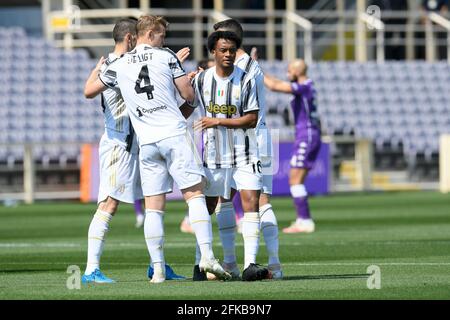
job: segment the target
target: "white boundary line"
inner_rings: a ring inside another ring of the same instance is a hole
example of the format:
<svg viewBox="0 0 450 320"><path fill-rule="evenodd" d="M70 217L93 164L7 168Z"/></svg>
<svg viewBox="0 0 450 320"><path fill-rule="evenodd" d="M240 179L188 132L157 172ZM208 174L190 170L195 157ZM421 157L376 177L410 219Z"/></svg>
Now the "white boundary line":
<svg viewBox="0 0 450 320"><path fill-rule="evenodd" d="M357 244L362 245L366 244L372 246L410 245L416 245L421 241L404 241L400 240L396 241L388 240L390 241L377 241L349 242L332 242L318 243L296 242L290 242L285 245L292 246L328 246L326 247L334 246L353 245ZM86 246L86 243L63 242L45 243L18 243L20 242L4 243L0 243L0 249L17 248L78 248ZM140 248L145 245L145 241L139 242L116 242L113 240L105 243L110 251L113 246L124 247L135 247ZM172 241L164 244L164 247L195 247L194 239L192 243L183 241L183 242ZM422 240L421 244L426 243L436 245L450 245L450 240L445 241ZM244 245L243 241L237 241L235 246L242 246ZM214 242L213 246L221 246L221 242ZM265 242L261 242L260 246L265 246Z"/></svg>
<svg viewBox="0 0 450 320"><path fill-rule="evenodd" d="M378 263L373 261L368 262L352 263L282 263L282 266L367 266L371 265L386 266L450 266L450 262L386 262L382 262ZM84 265L87 263L84 261L82 262L1 262L0 265ZM148 266L148 263L139 263L117 262L102 262L102 265L118 265L141 266ZM170 263L171 266L192 266L194 263Z"/></svg>

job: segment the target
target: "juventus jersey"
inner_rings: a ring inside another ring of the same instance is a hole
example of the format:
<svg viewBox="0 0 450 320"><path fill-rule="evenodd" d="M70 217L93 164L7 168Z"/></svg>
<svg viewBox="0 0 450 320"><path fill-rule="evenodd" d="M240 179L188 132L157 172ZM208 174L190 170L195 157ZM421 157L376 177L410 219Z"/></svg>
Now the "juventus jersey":
<svg viewBox="0 0 450 320"><path fill-rule="evenodd" d="M234 118L241 117L251 111L259 111L258 96L255 83L255 79L250 77L244 82L244 71L239 68L235 67L233 72L228 78L221 78L216 73L216 68L212 67L196 76L194 80L194 86L196 93L196 98L206 117L219 118ZM219 168L230 168L241 167L251 163L255 163L259 159L257 147L256 135L254 129L229 129L222 126L215 127L204 130L203 135L203 159L205 167L216 169Z"/></svg>
<svg viewBox="0 0 450 320"><path fill-rule="evenodd" d="M106 138L110 140L129 151L136 154L138 150L136 139L120 90L117 88L107 88L101 95L101 102L104 115L105 133ZM103 74L109 65L120 57L111 52L99 71Z"/></svg>
<svg viewBox="0 0 450 320"><path fill-rule="evenodd" d="M185 72L175 54L167 48L152 47L145 44L141 44L112 63L106 68L105 72L100 74L100 80L107 86L111 88L119 87L125 102L133 127L136 132L140 145L151 144L167 138L186 133L186 121L179 109L176 97L174 79L183 76Z"/></svg>
<svg viewBox="0 0 450 320"><path fill-rule="evenodd" d="M258 139L258 143L259 153L260 157L272 156L272 141L270 133L266 125L265 115L266 111L264 75L260 66L258 62L250 57L247 53L245 53L235 60L235 65L237 66L245 72L244 77L244 81L249 78L254 78L256 83L256 88L258 95L259 108L257 125L255 129Z"/></svg>

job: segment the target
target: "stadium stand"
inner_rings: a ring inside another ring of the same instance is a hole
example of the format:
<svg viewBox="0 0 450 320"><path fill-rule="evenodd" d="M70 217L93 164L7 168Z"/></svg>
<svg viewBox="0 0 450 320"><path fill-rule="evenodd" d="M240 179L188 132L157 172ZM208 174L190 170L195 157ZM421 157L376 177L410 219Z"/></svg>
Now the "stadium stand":
<svg viewBox="0 0 450 320"><path fill-rule="evenodd" d="M444 62L428 63L421 61L397 61L380 64L373 62L362 63L350 62L318 62L310 66L309 75L315 81L318 94L318 104L324 133L330 135L353 135L357 138L371 138L375 144L375 169L395 168L400 169L407 167L412 171L420 173L419 166L437 166L437 160L439 135L446 132L450 126L450 92L447 88L450 81L450 66ZM0 44L3 62L0 66L0 106L1 128L0 143L20 144L25 143L43 143L47 145L35 145L34 156L38 163L56 162L63 165L69 161L79 161L79 145L69 143L97 143L103 131L103 126L99 99L88 100L83 97L83 85L86 77L95 63L84 50L64 51L41 39L28 37L22 28L0 28L0 36L3 40ZM292 119L289 104L289 96L268 91L266 97L268 108L267 120L269 127L280 130L280 140L290 140L293 135ZM260 61L263 71L285 79L287 61ZM0 164L12 164L21 161L23 152L20 148L7 147L0 150ZM196 63L189 60L185 66L188 71L195 69ZM352 152L343 150L334 149L335 152ZM63 142L68 145L51 145ZM424 177L431 172L423 172Z"/></svg>

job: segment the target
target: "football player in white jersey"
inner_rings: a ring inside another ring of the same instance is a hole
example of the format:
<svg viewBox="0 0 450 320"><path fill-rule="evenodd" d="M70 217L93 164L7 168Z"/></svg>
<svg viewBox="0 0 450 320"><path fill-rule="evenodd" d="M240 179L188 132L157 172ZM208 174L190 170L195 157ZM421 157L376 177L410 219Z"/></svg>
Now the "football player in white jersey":
<svg viewBox="0 0 450 320"><path fill-rule="evenodd" d="M268 269L256 264L256 257L258 253L260 224L258 203L259 195L262 185L261 163L259 159L255 129L257 124L259 107L258 94L256 88L255 78L247 77L243 70L234 66L235 56L241 42L235 33L224 31L219 31L211 34L208 38L208 50L215 58L215 66L197 75L194 81L196 92L197 101L204 111L206 116L201 118L195 125L195 129L204 130L203 139L204 143L203 160L208 179L205 190L210 214L216 208L218 197L229 198L237 189L241 192L245 214L243 226L244 246L245 254L242 280L249 281L266 279L269 275ZM234 249L228 246L229 233L222 232L235 227L235 220L234 215L223 215L220 210L217 214L217 219L224 252L224 262L223 267L235 278L239 278L240 273L236 260Z"/></svg>
<svg viewBox="0 0 450 320"><path fill-rule="evenodd" d="M105 131L99 143L100 181L98 200L98 208L91 222L88 233L88 253L87 266L82 279L82 283L111 283L115 281L107 277L100 271L100 260L102 253L106 234L109 228L109 224L117 210L120 202L132 203L137 199L143 198L142 191L140 184L138 162L138 147L135 135L128 116L125 105L119 90L115 88L106 90L101 93L101 102L104 115ZM110 53L106 60L102 58L90 75L87 84L96 80L99 73L104 72L106 68L123 54L133 48L136 43L136 20L122 19L115 24L113 31L113 38L115 42L114 52ZM93 99L96 94L88 97Z"/></svg>
<svg viewBox="0 0 450 320"><path fill-rule="evenodd" d="M226 280L231 278L214 257L212 249L212 229L203 191L203 181L204 171L192 140L187 134L186 120L183 114L192 112L191 104L194 100L194 91L177 57L170 49L162 48L168 24L163 17L144 15L137 21L137 41L136 48L111 64L84 92L90 94L102 92L108 87L119 87L140 145L140 173L145 201L146 215L144 225L144 232L149 253L154 269L152 283L160 283L165 281L164 254L163 248L164 240L163 218L166 198L165 194L172 191L173 179L177 183L189 207L189 215L202 255L199 266L201 270L215 274L220 279ZM175 89L187 103L180 109L177 104Z"/></svg>
<svg viewBox="0 0 450 320"><path fill-rule="evenodd" d="M235 64L237 66L245 71L244 82L246 78L254 78L255 80L258 93L259 106L258 121L256 128L259 154L261 160L263 175L263 184L259 200L259 210L261 222L261 228L266 246L269 259L268 264L272 279L281 279L283 275L279 258L279 250L278 229L277 220L270 202L270 196L272 193L272 183L273 179L272 168L272 140L270 132L265 123L265 111L266 106L265 99L264 75L257 61L253 59L245 52L241 46L237 49ZM239 38L243 40L243 29L240 23L234 19L228 19L217 23L213 26L214 30L229 31L234 32ZM219 208L221 213L230 215L233 214L233 207L231 202L222 202ZM229 238L234 247L234 238L230 235Z"/></svg>

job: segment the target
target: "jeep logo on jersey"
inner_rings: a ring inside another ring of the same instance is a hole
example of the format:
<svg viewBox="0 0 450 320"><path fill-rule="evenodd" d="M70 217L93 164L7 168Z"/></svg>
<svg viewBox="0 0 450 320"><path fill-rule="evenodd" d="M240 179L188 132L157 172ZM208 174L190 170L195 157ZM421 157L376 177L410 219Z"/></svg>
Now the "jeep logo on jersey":
<svg viewBox="0 0 450 320"><path fill-rule="evenodd" d="M136 108L137 114L138 112L138 117L142 117L145 114L150 114L156 111L160 110L167 109L167 106L164 105L162 106L149 109L144 108L139 106Z"/></svg>
<svg viewBox="0 0 450 320"><path fill-rule="evenodd" d="M212 114L224 114L228 116L231 116L237 113L237 107L233 105L227 105L223 104L223 105L214 104L211 102L210 102L207 108L207 111Z"/></svg>

